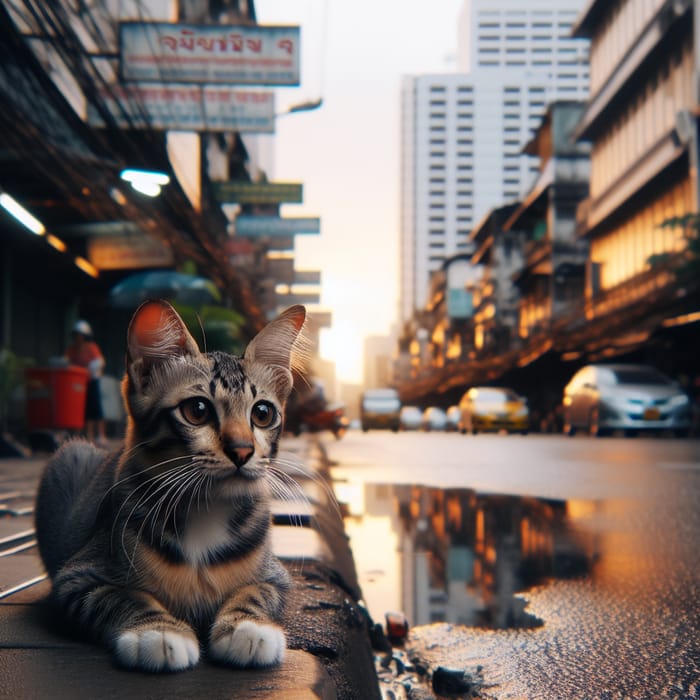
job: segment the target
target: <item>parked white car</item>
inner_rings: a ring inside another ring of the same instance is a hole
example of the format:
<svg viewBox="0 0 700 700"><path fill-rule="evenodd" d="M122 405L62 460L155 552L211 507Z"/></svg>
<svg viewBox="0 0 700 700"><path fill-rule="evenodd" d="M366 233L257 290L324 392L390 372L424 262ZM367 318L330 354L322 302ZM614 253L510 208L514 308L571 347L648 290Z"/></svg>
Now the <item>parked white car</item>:
<svg viewBox="0 0 700 700"><path fill-rule="evenodd" d="M691 425L691 406L689 398L678 383L651 366L635 364L598 364L584 366L572 378L565 388L563 398L563 412L564 432L572 436L579 429L585 430L591 435L598 436L617 429L622 430L629 435L642 431L671 429L678 435L687 435Z"/></svg>

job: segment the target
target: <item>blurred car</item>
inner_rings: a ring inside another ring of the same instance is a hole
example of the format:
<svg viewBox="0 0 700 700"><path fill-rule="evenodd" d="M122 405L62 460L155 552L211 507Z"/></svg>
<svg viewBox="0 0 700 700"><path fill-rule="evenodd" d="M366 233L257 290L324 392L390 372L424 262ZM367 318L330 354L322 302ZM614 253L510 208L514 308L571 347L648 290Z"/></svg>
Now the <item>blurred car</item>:
<svg viewBox="0 0 700 700"><path fill-rule="evenodd" d="M389 388L367 389L362 395L360 405L361 428L365 432L371 428L390 429L395 432L399 430L401 402L397 390Z"/></svg>
<svg viewBox="0 0 700 700"><path fill-rule="evenodd" d="M400 426L401 430L417 430L421 428L423 414L419 407L410 405L406 405L401 407L400 414Z"/></svg>
<svg viewBox="0 0 700 700"><path fill-rule="evenodd" d="M459 430L459 426L461 417L461 412L459 406L453 405L448 408L446 412L446 419L447 421L445 429L448 431L455 431Z"/></svg>
<svg viewBox="0 0 700 700"><path fill-rule="evenodd" d="M563 391L563 431L571 436L580 428L592 435L598 436L617 429L633 434L640 430L653 430L670 429L680 435L688 434L691 424L691 401L678 383L651 366L638 364L598 364L585 366L576 372Z"/></svg>
<svg viewBox="0 0 700 700"><path fill-rule="evenodd" d="M423 413L421 426L423 430L430 431L434 430L443 431L446 429L447 421L446 413L442 408L434 406L425 409Z"/></svg>
<svg viewBox="0 0 700 700"><path fill-rule="evenodd" d="M469 389L462 397L459 404L461 415L459 427L462 433L493 432L501 431L527 433L529 429L529 411L526 399L509 388L497 387L476 386Z"/></svg>

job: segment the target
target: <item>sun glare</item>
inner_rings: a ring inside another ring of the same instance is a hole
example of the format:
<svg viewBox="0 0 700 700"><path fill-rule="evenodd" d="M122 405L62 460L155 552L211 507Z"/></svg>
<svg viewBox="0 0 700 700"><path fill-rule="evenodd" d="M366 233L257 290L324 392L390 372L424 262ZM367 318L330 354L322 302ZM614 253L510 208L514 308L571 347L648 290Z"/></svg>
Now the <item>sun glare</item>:
<svg viewBox="0 0 700 700"><path fill-rule="evenodd" d="M363 349L363 343L357 328L350 321L337 321L331 329L325 329L321 332L320 341L320 354L324 359L334 362L336 367L336 374L339 381L350 383L362 383Z"/></svg>

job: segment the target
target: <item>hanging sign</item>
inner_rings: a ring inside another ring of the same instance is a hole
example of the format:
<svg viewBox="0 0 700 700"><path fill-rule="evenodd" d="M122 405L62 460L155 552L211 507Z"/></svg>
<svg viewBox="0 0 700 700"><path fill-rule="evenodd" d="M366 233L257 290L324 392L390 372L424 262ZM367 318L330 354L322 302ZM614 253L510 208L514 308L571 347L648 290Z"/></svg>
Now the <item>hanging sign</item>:
<svg viewBox="0 0 700 700"><path fill-rule="evenodd" d="M316 217L292 217L286 218L271 216L239 215L235 220L235 227L236 235L248 237L263 237L292 236L296 234L320 234L320 219Z"/></svg>
<svg viewBox="0 0 700 700"><path fill-rule="evenodd" d="M220 86L200 86L185 84L165 84L139 85L133 84L128 86L114 85L100 89L100 98L119 128L195 131L205 132L234 131L252 133L275 133L274 93L270 91L238 90ZM91 126L100 127L105 125L101 116L91 103L88 107L88 122Z"/></svg>
<svg viewBox="0 0 700 700"><path fill-rule="evenodd" d="M266 204L289 203L303 203L303 188L302 183L276 182L264 182L228 181L226 182L212 182L212 191L215 199L220 202L227 203Z"/></svg>
<svg viewBox="0 0 700 700"><path fill-rule="evenodd" d="M119 24L120 36L120 73L123 80L141 82L172 82L247 85L298 85L300 78L300 29L294 26L234 25L197 25L166 23L123 22Z"/></svg>

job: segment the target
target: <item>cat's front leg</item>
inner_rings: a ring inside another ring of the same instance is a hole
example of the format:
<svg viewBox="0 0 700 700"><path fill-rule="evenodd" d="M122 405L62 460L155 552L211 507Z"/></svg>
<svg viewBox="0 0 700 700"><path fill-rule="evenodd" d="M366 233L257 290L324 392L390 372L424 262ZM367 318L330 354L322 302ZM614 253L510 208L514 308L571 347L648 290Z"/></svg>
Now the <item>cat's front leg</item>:
<svg viewBox="0 0 700 700"><path fill-rule="evenodd" d="M249 585L226 601L218 613L211 629L208 648L210 657L217 662L240 668L274 666L282 662L286 648L286 638L282 628L273 621L281 609L283 592L282 588L270 583Z"/></svg>
<svg viewBox="0 0 700 700"><path fill-rule="evenodd" d="M68 566L56 577L53 587L53 595L64 615L107 645L118 664L126 668L155 672L164 671L180 671L193 666L198 662L200 654L199 643L194 631L184 622L175 618L151 595L141 591L121 588L107 583L93 571L86 568Z"/></svg>

